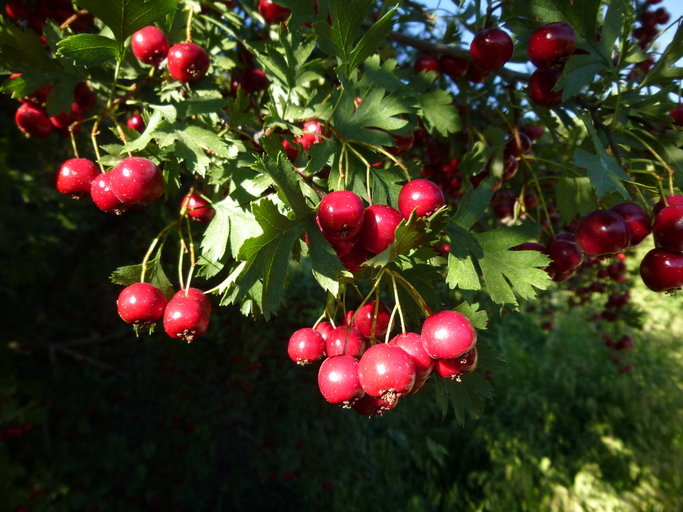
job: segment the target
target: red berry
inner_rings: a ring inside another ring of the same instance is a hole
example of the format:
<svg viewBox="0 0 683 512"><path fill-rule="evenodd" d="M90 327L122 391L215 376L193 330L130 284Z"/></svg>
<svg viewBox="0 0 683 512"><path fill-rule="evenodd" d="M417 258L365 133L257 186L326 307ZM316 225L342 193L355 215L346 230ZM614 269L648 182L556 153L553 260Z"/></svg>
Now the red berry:
<svg viewBox="0 0 683 512"><path fill-rule="evenodd" d="M206 311L201 302L190 297L184 297L175 297L167 304L163 319L164 328L166 332L171 338L180 339L190 342L200 337L205 333L209 326L210 316Z"/></svg>
<svg viewBox="0 0 683 512"><path fill-rule="evenodd" d="M258 5L258 12L264 19L267 24L274 24L285 21L289 16L291 12L290 8L283 7L271 0L259 0Z"/></svg>
<svg viewBox="0 0 683 512"><path fill-rule="evenodd" d="M165 184L161 171L153 162L145 158L137 157L130 157L121 161L111 172L111 188L113 193L123 203L130 205L148 203L163 195Z"/></svg>
<svg viewBox="0 0 683 512"><path fill-rule="evenodd" d="M86 112L92 109L96 105L97 99L96 95L92 92L85 82L79 82L75 87L74 92L75 100L79 105L82 112Z"/></svg>
<svg viewBox="0 0 683 512"><path fill-rule="evenodd" d="M628 335L624 335L614 344L614 348L619 351L628 350L634 346L634 342L632 337Z"/></svg>
<svg viewBox="0 0 683 512"><path fill-rule="evenodd" d="M536 140L540 138L543 134L544 130L542 126L540 125L533 125L524 130L527 135L528 135L531 140Z"/></svg>
<svg viewBox="0 0 683 512"><path fill-rule="evenodd" d="M508 140L504 150L505 154L510 155L516 157L521 157L521 155L531 153L531 140L525 133L521 132L517 132L517 136L513 135Z"/></svg>
<svg viewBox="0 0 683 512"><path fill-rule="evenodd" d="M380 302L378 307L376 321L375 320L375 310L377 302L373 300L365 304L360 308L356 312L353 326L366 338L378 338L386 334L389 324L391 313L389 309L384 303ZM373 332L373 322L376 324Z"/></svg>
<svg viewBox="0 0 683 512"><path fill-rule="evenodd" d="M320 333L324 340L328 340L327 339L329 335L335 328L328 322L320 322L319 324L314 327L314 330Z"/></svg>
<svg viewBox="0 0 683 512"><path fill-rule="evenodd" d="M342 355L346 355L356 357L360 356L364 352L366 343L362 334L354 328L345 325L336 328L328 335L325 341L326 347L326 353L328 357Z"/></svg>
<svg viewBox="0 0 683 512"><path fill-rule="evenodd" d="M398 403L398 397L391 402L382 398L375 397L366 394L353 405L353 409L359 414L363 416L372 417L380 416L393 409Z"/></svg>
<svg viewBox="0 0 683 512"><path fill-rule="evenodd" d="M467 317L459 312L446 310L429 316L425 321L421 331L421 339L425 350L433 359L453 359L459 357L474 347L477 340L477 335L476 331Z"/></svg>
<svg viewBox="0 0 683 512"><path fill-rule="evenodd" d="M163 31L154 26L146 26L133 34L131 41L132 50L135 57L143 63L156 66L167 56L170 47L166 36Z"/></svg>
<svg viewBox="0 0 683 512"><path fill-rule="evenodd" d="M534 250L542 253L547 254L546 248L542 244L535 242L526 242L513 247L512 246L511 250L520 251L529 251Z"/></svg>
<svg viewBox="0 0 683 512"><path fill-rule="evenodd" d="M415 72L419 73L422 72L429 72L440 73L440 67L439 60L435 57L431 55L427 54L420 54L416 60L414 67Z"/></svg>
<svg viewBox="0 0 683 512"><path fill-rule="evenodd" d="M248 93L261 91L267 89L268 85L268 81L266 73L260 69L249 68L244 71L241 81L244 90Z"/></svg>
<svg viewBox="0 0 683 512"><path fill-rule="evenodd" d="M556 68L549 69L538 69L530 76L528 87L528 94L533 103L539 106L548 107L552 107L558 105L562 102L562 90L555 91L553 90L561 74L561 70Z"/></svg>
<svg viewBox="0 0 683 512"><path fill-rule="evenodd" d="M74 158L66 161L61 165L58 171L56 181L56 188L60 193L80 199L90 195L92 181L100 174L99 169L95 163L87 159L81 158Z"/></svg>
<svg viewBox="0 0 683 512"><path fill-rule="evenodd" d="M347 407L351 406L363 396L364 392L360 384L358 373L358 369L359 363L357 359L347 355L341 355L339 356L329 357L321 364L318 376L318 386L323 396L329 403L341 405Z"/></svg>
<svg viewBox="0 0 683 512"><path fill-rule="evenodd" d="M683 195L675 195L671 196L666 196L666 205L663 200L658 201L654 206L652 212L655 217L667 206L679 205L683 205Z"/></svg>
<svg viewBox="0 0 683 512"><path fill-rule="evenodd" d="M470 55L475 66L481 70L487 72L503 67L504 64L509 61L513 53L513 42L509 35L503 30L496 28L485 28L478 31L475 36L470 45Z"/></svg>
<svg viewBox="0 0 683 512"><path fill-rule="evenodd" d="M293 144L286 139L282 141L282 146L290 162L294 163L297 159L299 150L297 144Z"/></svg>
<svg viewBox="0 0 683 512"><path fill-rule="evenodd" d="M192 220L203 223L207 223L211 221L215 214L215 210L207 200L195 192L188 194L182 199L181 208L185 208L187 214Z"/></svg>
<svg viewBox="0 0 683 512"><path fill-rule="evenodd" d="M168 70L172 77L181 82L193 83L202 79L206 74L210 65L209 55L204 49L193 43L179 43L171 47L168 52Z"/></svg>
<svg viewBox="0 0 683 512"><path fill-rule="evenodd" d="M75 121L82 119L83 115L80 105L76 102L72 102L70 112L61 111L58 115L50 117L50 121L59 134L64 137L69 137L69 126Z"/></svg>
<svg viewBox="0 0 683 512"><path fill-rule="evenodd" d="M154 286L148 283L135 283L123 289L119 295L117 301L117 308L120 316L126 323L133 323L137 325L145 325L154 323L162 318L167 303L166 298L162 292Z"/></svg>
<svg viewBox="0 0 683 512"><path fill-rule="evenodd" d="M431 181L422 179L415 179L405 184L402 188L399 194L398 203L399 210L404 219L408 219L414 210L418 217L428 217L445 205L443 193L440 187Z"/></svg>
<svg viewBox="0 0 683 512"><path fill-rule="evenodd" d="M126 124L127 128L133 130L137 131L141 133L145 131L146 125L143 118L140 114L135 114L126 120Z"/></svg>
<svg viewBox="0 0 683 512"><path fill-rule="evenodd" d="M683 205L678 204L669 206L661 210L657 215L654 222L652 230L656 246L669 251L676 252L683 252Z"/></svg>
<svg viewBox="0 0 683 512"><path fill-rule="evenodd" d="M106 212L110 212L121 213L127 209L129 205L121 201L113 192L111 188L111 180L112 172L107 173L101 173L92 180L90 192L91 198L97 207Z"/></svg>
<svg viewBox="0 0 683 512"><path fill-rule="evenodd" d="M350 252L340 257L340 259L347 270L354 274L362 270L362 265L368 258L367 253L361 243L355 243Z"/></svg>
<svg viewBox="0 0 683 512"><path fill-rule="evenodd" d="M581 253L574 242L563 240L554 240L548 245L547 252L548 256L551 258L553 266L558 273L566 273L577 269L583 261L583 257Z"/></svg>
<svg viewBox="0 0 683 512"><path fill-rule="evenodd" d="M655 10L655 19L657 24L664 25L670 22L670 13L664 8L662 7Z"/></svg>
<svg viewBox="0 0 683 512"><path fill-rule="evenodd" d="M455 80L462 78L466 75L469 68L469 62L465 59L460 58L448 55L442 55L439 61L441 71L452 79Z"/></svg>
<svg viewBox="0 0 683 512"><path fill-rule="evenodd" d="M364 248L370 253L377 254L387 249L394 240L395 232L396 228L402 219L401 214L395 209L389 206L383 205L372 205L365 209L363 226L359 234L359 239Z"/></svg>
<svg viewBox="0 0 683 512"><path fill-rule="evenodd" d="M291 360L299 364L305 365L321 359L325 356L325 342L321 334L315 330L310 328L304 328L298 330L291 335L288 345L288 354Z"/></svg>
<svg viewBox="0 0 683 512"><path fill-rule="evenodd" d="M672 118L673 123L677 126L683 126L683 105L679 105L673 109L670 113L670 117Z"/></svg>
<svg viewBox="0 0 683 512"><path fill-rule="evenodd" d="M459 380L464 375L470 373L476 369L478 361L478 356L476 346L460 357L452 359L440 359L435 361L434 372L441 377L455 380Z"/></svg>
<svg viewBox="0 0 683 512"><path fill-rule="evenodd" d="M8 0L5 5L5 12L8 17L9 18L15 21L24 20L29 17L29 10L23 1L19 0Z"/></svg>
<svg viewBox="0 0 683 512"><path fill-rule="evenodd" d="M352 192L348 191L336 191L328 194L321 200L318 210L318 214L319 224L322 230L332 238L341 239L347 239L354 238L360 231L363 225L365 213L361 198Z"/></svg>
<svg viewBox="0 0 683 512"><path fill-rule="evenodd" d="M584 254L597 256L613 254L620 252L628 246L628 231L626 223L621 215L615 212L608 210L596 210L584 217L579 224L576 230L576 242L577 246Z"/></svg>
<svg viewBox="0 0 683 512"><path fill-rule="evenodd" d="M683 254L671 252L663 249L655 248L648 252L641 262L640 269L640 274L642 279L646 286L652 290L658 292L672 290L683 287Z"/></svg>
<svg viewBox="0 0 683 512"><path fill-rule="evenodd" d="M434 365L434 361L425 350L421 338L419 334L408 332L394 337L389 343L389 345L396 346L404 350L411 358L415 364L416 376L416 383L426 380L432 372Z"/></svg>
<svg viewBox="0 0 683 512"><path fill-rule="evenodd" d="M528 42L527 53L530 61L538 68L548 68L560 66L573 54L576 47L576 37L572 28L567 24L560 22L555 22L544 25L538 28L532 35Z"/></svg>
<svg viewBox="0 0 683 512"><path fill-rule="evenodd" d="M35 138L42 138L47 136L53 131L53 126L45 110L30 103L26 102L21 105L17 110L15 116L15 121L19 129L28 136Z"/></svg>
<svg viewBox="0 0 683 512"><path fill-rule="evenodd" d="M415 382L415 366L411 358L405 351L398 347L380 343L369 348L361 358L358 367L358 374L361 385L366 394L384 399L391 402L411 391Z"/></svg>
<svg viewBox="0 0 683 512"><path fill-rule="evenodd" d="M652 225L650 217L642 207L633 203L622 203L609 209L619 214L624 220L627 227L629 238L629 246L633 247L639 244L652 230Z"/></svg>
<svg viewBox="0 0 683 512"><path fill-rule="evenodd" d="M184 288L175 293L174 298L189 298L197 301L201 304L207 315L211 316L212 310L212 306L211 302L209 298L203 291L196 288L189 287L191 288Z"/></svg>
<svg viewBox="0 0 683 512"><path fill-rule="evenodd" d="M324 134L324 127L318 120L309 120L303 123L302 129L304 133L298 139L298 141L307 153L312 145L317 144L324 141L323 132Z"/></svg>

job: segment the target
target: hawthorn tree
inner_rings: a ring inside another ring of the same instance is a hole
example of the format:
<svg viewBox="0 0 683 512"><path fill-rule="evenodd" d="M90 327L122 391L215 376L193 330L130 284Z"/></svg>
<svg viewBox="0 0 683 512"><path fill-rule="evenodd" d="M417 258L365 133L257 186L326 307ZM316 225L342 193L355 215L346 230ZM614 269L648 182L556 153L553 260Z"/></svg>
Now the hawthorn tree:
<svg viewBox="0 0 683 512"><path fill-rule="evenodd" d="M318 375L321 392L329 402L353 407L362 414L377 415L395 407L400 397L420 390L434 372L438 375L437 398L445 409L451 401L459 419L478 414L489 391L486 372L497 365L496 356L478 337L491 315L514 310L552 286L575 287L579 302L592 293L610 293L602 319L609 322L630 322L624 258L653 231L654 246L640 262L641 279L655 293L683 287L683 106L679 105L683 30L656 1L588 0L456 2L435 10L417 2L382 3L365 0L284 0L235 3L216 0L88 0L49 2L7 1L0 31L2 90L20 101L15 116L16 126L32 139L60 136L70 140L71 159L56 164L56 188L63 194L91 201L104 212L135 216L143 208L153 209L155 221L139 227L150 235L150 247L140 247L140 262L114 270L111 282L124 286L117 304L120 317L139 329L161 323L169 336L189 341L202 337L209 325L213 303L236 306L246 315L277 315L291 265L304 266L320 287L319 321L288 334L290 359L305 365L324 358ZM659 32L671 23L675 36L666 48L658 43ZM629 347L629 337L607 338L619 351ZM619 294L606 283L620 283Z"/></svg>

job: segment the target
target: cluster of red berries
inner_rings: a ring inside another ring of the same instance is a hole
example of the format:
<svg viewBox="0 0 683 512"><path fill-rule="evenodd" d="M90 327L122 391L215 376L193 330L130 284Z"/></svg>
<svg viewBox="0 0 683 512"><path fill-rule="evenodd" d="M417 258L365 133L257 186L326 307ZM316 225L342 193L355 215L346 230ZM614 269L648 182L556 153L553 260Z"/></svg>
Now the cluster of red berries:
<svg viewBox="0 0 683 512"><path fill-rule="evenodd" d="M4 7L7 17L20 24L26 24L37 33L41 35L41 40L45 42L44 36L42 36L43 29L45 22L49 19L54 20L59 26L74 16L74 19L69 23L69 27L75 32L82 32L88 30L92 23L93 17L88 13L81 13L74 10L71 0L37 0L33 8L29 8L23 0L7 0Z"/></svg>
<svg viewBox="0 0 683 512"><path fill-rule="evenodd" d="M434 372L441 377L459 380L464 375L473 371L477 367L476 331L467 317L456 311L442 311L427 317L419 334L407 332L394 337L388 343L372 342L388 333L391 320L389 310L382 302L371 301L363 305L356 312L348 311L344 326L335 327L327 322L321 322L313 328L302 328L291 335L288 345L288 355L296 363L306 365L325 358L320 367L318 375L318 385L323 396L329 403L352 408L362 415L376 416L394 408L400 397L418 392Z"/></svg>
<svg viewBox="0 0 683 512"><path fill-rule="evenodd" d="M184 83L192 83L201 80L206 74L210 65L209 55L202 47L190 42L180 43L170 46L167 38L163 31L154 26L146 26L133 34L131 42L132 52L140 62L157 67L166 58L169 74L175 79Z"/></svg>
<svg viewBox="0 0 683 512"><path fill-rule="evenodd" d="M128 286L122 290L117 299L117 308L119 316L126 322L141 327L153 324L163 319L164 330L171 338L184 340L190 342L202 336L208 329L212 307L210 300L201 290L194 288L188 288L178 291L169 301L160 289L148 283L140 282Z"/></svg>
<svg viewBox="0 0 683 512"><path fill-rule="evenodd" d="M683 287L683 195L667 196L665 200L659 201L653 208L654 222L652 226L655 248L649 251L642 260L640 267L640 274L643 281L651 290L659 292L675 290Z"/></svg>
<svg viewBox="0 0 683 512"><path fill-rule="evenodd" d="M264 19L267 24L275 24L283 22L288 18L291 13L291 10L278 4L272 0L259 0L258 5L258 12Z"/></svg>
<svg viewBox="0 0 683 512"><path fill-rule="evenodd" d="M576 47L576 37L572 28L567 24L560 22L556 22L543 25L534 32L528 42L527 53L529 59L538 69L531 75L528 85L528 94L533 103L540 106L551 107L560 104L562 100L562 90L557 91L553 90L561 74L565 63L570 56L574 54Z"/></svg>
<svg viewBox="0 0 683 512"><path fill-rule="evenodd" d="M659 32L658 25L666 25L670 20L670 14L665 8L661 7L653 11L648 10L647 8L639 14L638 21L642 24L633 30L633 36L638 42L639 46L643 49L647 49L657 36ZM660 3L657 1L653 2L649 1L649 5Z"/></svg>

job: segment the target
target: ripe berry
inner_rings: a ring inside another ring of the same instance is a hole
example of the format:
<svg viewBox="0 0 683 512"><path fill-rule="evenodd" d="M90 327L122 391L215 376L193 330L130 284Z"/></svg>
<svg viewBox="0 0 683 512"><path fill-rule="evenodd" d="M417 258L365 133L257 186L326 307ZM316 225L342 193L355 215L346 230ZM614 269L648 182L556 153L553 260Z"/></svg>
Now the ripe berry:
<svg viewBox="0 0 683 512"><path fill-rule="evenodd" d="M398 397L391 402L382 398L375 397L366 394L353 405L353 409L359 414L363 416L372 417L380 416L393 409L398 403Z"/></svg>
<svg viewBox="0 0 683 512"><path fill-rule="evenodd" d="M460 79L466 75L469 68L469 62L465 59L460 58L448 55L442 55L439 61L439 65L442 72L454 80Z"/></svg>
<svg viewBox="0 0 683 512"><path fill-rule="evenodd" d="M60 193L81 199L90 194L92 181L100 174L99 169L95 163L87 159L81 158L74 158L66 161L61 165L57 173L56 184L57 189Z"/></svg>
<svg viewBox="0 0 683 512"><path fill-rule="evenodd" d="M304 133L298 139L298 141L302 146L307 153L312 145L317 144L324 141L323 132L324 134L324 127L318 120L309 120L303 123L302 129Z"/></svg>
<svg viewBox="0 0 683 512"><path fill-rule="evenodd" d="M47 136L53 131L53 126L45 110L30 103L26 102L21 105L17 110L15 116L15 121L19 129L25 134L30 137L37 138L42 138Z"/></svg>
<svg viewBox="0 0 683 512"><path fill-rule="evenodd" d="M290 8L283 7L271 0L259 0L258 5L258 12L264 19L267 24L274 24L285 21L289 16L291 12Z"/></svg>
<svg viewBox="0 0 683 512"><path fill-rule="evenodd" d="M628 245L631 247L638 245L652 230L652 225L650 217L641 206L633 203L624 203L611 207L610 210L619 214L624 220L627 227L629 239Z"/></svg>
<svg viewBox="0 0 683 512"><path fill-rule="evenodd" d="M321 229L331 237L338 239L348 239L353 238L358 234L362 227L364 219L365 213L361 198L354 193L349 191L336 191L328 194L321 200L318 210L318 218Z"/></svg>
<svg viewBox="0 0 683 512"><path fill-rule="evenodd" d="M258 92L267 89L268 85L268 81L266 73L260 69L250 68L245 70L241 78L241 82L244 89L247 93Z"/></svg>
<svg viewBox="0 0 683 512"><path fill-rule="evenodd" d="M528 94L533 103L539 106L548 107L559 105L562 101L562 90L555 91L553 90L561 74L561 70L556 68L549 69L537 69L531 76L528 85Z"/></svg>
<svg viewBox="0 0 683 512"><path fill-rule="evenodd" d="M5 12L8 17L9 18L15 21L24 20L29 17L29 9L22 0L8 0L5 5Z"/></svg>
<svg viewBox="0 0 683 512"><path fill-rule="evenodd" d="M583 218L578 225L575 233L577 246L584 254L597 256L615 254L621 251L627 247L629 238L627 226L622 216L615 212L608 210L597 210L592 212Z"/></svg>
<svg viewBox="0 0 683 512"><path fill-rule="evenodd" d="M135 283L123 289L119 295L117 301L117 309L120 316L126 323L133 323L137 325L145 325L153 323L161 319L167 304L166 298L162 292L154 286L148 283Z"/></svg>
<svg viewBox="0 0 683 512"><path fill-rule="evenodd" d="M369 348L361 358L358 367L358 374L361 385L366 394L384 399L391 402L411 391L415 382L415 366L410 356L400 348L386 344L380 343Z"/></svg>
<svg viewBox="0 0 683 512"><path fill-rule="evenodd" d="M415 364L416 378L416 384L427 379L432 372L434 365L434 361L424 349L420 335L410 332L399 334L390 341L389 345L398 347L404 350L411 358Z"/></svg>
<svg viewBox="0 0 683 512"><path fill-rule="evenodd" d="M440 67L439 60L435 57L431 55L427 54L420 54L416 60L414 67L415 72L419 73L422 72L429 72L440 73Z"/></svg>
<svg viewBox="0 0 683 512"><path fill-rule="evenodd" d="M669 251L676 252L683 252L683 205L671 205L661 210L656 217L652 229L656 246Z"/></svg>
<svg viewBox="0 0 683 512"><path fill-rule="evenodd" d="M137 157L130 157L121 161L111 172L111 188L113 193L122 202L129 205L148 203L163 195L165 184L160 169L151 161L145 158Z"/></svg>
<svg viewBox="0 0 683 512"><path fill-rule="evenodd" d="M552 265L558 273L564 273L572 271L578 268L583 261L583 257L581 253L574 242L563 240L554 240L548 245L547 252L552 261Z"/></svg>
<svg viewBox="0 0 683 512"><path fill-rule="evenodd" d="M156 66L167 56L170 47L167 39L163 31L154 26L146 26L133 34L131 41L132 50L135 57L143 63Z"/></svg>
<svg viewBox="0 0 683 512"><path fill-rule="evenodd" d="M137 131L141 133L145 130L146 125L143 118L140 114L135 114L126 120L126 124L127 128L133 130Z"/></svg>
<svg viewBox="0 0 683 512"><path fill-rule="evenodd" d="M282 141L282 146L290 162L294 163L297 159L299 150L297 144L293 144L286 139Z"/></svg>
<svg viewBox="0 0 683 512"><path fill-rule="evenodd" d="M335 328L328 336L325 341L326 347L326 353L328 357L342 355L346 355L356 357L360 356L364 352L366 343L362 334L354 328L346 325Z"/></svg>
<svg viewBox="0 0 683 512"><path fill-rule="evenodd" d="M500 68L512 58L513 48L513 42L509 35L503 30L496 28L485 28L478 31L471 43L470 48L470 55L475 66L480 70L487 72Z"/></svg>
<svg viewBox="0 0 683 512"><path fill-rule="evenodd" d="M373 300L365 304L357 310L355 317L353 326L364 336L368 338L378 338L386 334L389 324L391 313L388 307L384 303L379 302L376 321L374 320L375 315L376 301ZM374 322L375 325L374 332L372 328Z"/></svg>
<svg viewBox="0 0 683 512"><path fill-rule="evenodd" d="M542 126L538 125L533 125L524 130L527 135L528 135L531 140L536 140L540 138L543 134L544 130Z"/></svg>
<svg viewBox="0 0 683 512"><path fill-rule="evenodd" d="M212 306L211 302L209 298L203 291L196 288L189 287L191 288L184 288L175 293L174 298L189 298L197 301L201 304L207 315L211 316L212 310Z"/></svg>
<svg viewBox="0 0 683 512"><path fill-rule="evenodd" d="M632 337L628 335L624 335L614 344L614 348L619 351L628 350L634 346L634 342Z"/></svg>
<svg viewBox="0 0 683 512"><path fill-rule="evenodd" d="M386 205L372 205L365 209L364 220L362 228L359 234L359 239L361 243L367 251L372 253L377 254L387 249L394 240L396 228L402 219L401 214L395 209Z"/></svg>
<svg viewBox="0 0 683 512"><path fill-rule="evenodd" d="M670 117L671 117L674 125L679 126L683 126L683 105L679 105L673 109L670 113Z"/></svg>
<svg viewBox="0 0 683 512"><path fill-rule="evenodd" d="M421 332L421 339L425 350L429 356L435 359L453 359L459 357L474 347L477 340L477 335L476 331L467 317L459 312L446 310L433 314L425 320Z"/></svg>
<svg viewBox="0 0 683 512"><path fill-rule="evenodd" d="M80 82L75 86L74 93L75 101L78 103L83 113L93 109L97 102L97 97L90 89L85 82Z"/></svg>
<svg viewBox="0 0 683 512"><path fill-rule="evenodd" d="M121 201L113 192L111 188L111 180L112 172L101 173L92 180L90 194L93 201L97 207L106 212L121 213L127 209L129 205Z"/></svg>
<svg viewBox="0 0 683 512"><path fill-rule="evenodd" d="M313 329L309 328L304 328L298 330L291 335L288 345L288 354L291 360L302 365L308 364L325 357L325 342L321 334Z"/></svg>
<svg viewBox="0 0 683 512"><path fill-rule="evenodd" d="M186 209L186 213L192 220L203 223L207 223L211 221L215 215L215 210L207 200L195 192L188 194L183 198L181 205L181 209Z"/></svg>
<svg viewBox="0 0 683 512"><path fill-rule="evenodd" d="M672 290L683 287L683 254L671 252L664 249L655 248L648 252L641 262L640 269L640 274L642 279L646 286L652 290L658 292Z"/></svg>
<svg viewBox="0 0 683 512"><path fill-rule="evenodd" d="M517 136L513 135L509 138L506 145L504 150L505 154L510 155L515 157L519 157L523 154L528 154L531 150L531 140L525 133L521 132L517 132Z"/></svg>
<svg viewBox="0 0 683 512"><path fill-rule="evenodd" d="M538 28L532 35L528 42L527 53L530 61L538 68L548 68L560 66L573 54L576 47L576 37L572 28L567 24L560 22L555 22L544 25Z"/></svg>
<svg viewBox="0 0 683 512"><path fill-rule="evenodd" d="M362 265L368 258L367 253L361 243L355 243L353 247L349 253L343 256L339 256L341 261L347 270L354 274L362 270Z"/></svg>
<svg viewBox="0 0 683 512"><path fill-rule="evenodd" d="M206 74L210 65L209 55L204 49L193 43L181 43L172 46L168 52L168 70L172 77L181 82L193 83L202 79Z"/></svg>
<svg viewBox="0 0 683 512"><path fill-rule="evenodd" d="M658 201L653 207L652 213L656 217L661 211L663 209L667 206L679 205L683 205L683 195L675 195L671 196L666 196L666 205L663 200Z"/></svg>
<svg viewBox="0 0 683 512"><path fill-rule="evenodd" d="M445 205L443 193L440 187L431 181L422 179L415 179L405 184L402 188L399 194L398 203L399 210L404 219L408 219L414 210L418 217L428 217Z"/></svg>
<svg viewBox="0 0 683 512"><path fill-rule="evenodd" d="M460 357L453 359L440 359L435 362L434 372L441 377L455 380L459 380L462 376L475 370L478 362L478 356L476 346Z"/></svg>
<svg viewBox="0 0 683 512"><path fill-rule="evenodd" d="M208 328L210 317L207 313L201 302L190 297L184 297L175 297L167 304L163 319L164 328L167 334L172 338L185 340L189 343L203 335Z"/></svg>
<svg viewBox="0 0 683 512"><path fill-rule="evenodd" d="M328 340L327 339L329 335L335 328L328 322L322 322L318 323L314 328L314 330L320 333L324 340Z"/></svg>
<svg viewBox="0 0 683 512"><path fill-rule="evenodd" d="M339 356L329 357L321 364L318 375L318 385L321 392L326 401L330 403L350 407L365 394L359 382L358 369L359 363L357 359L347 355L341 355Z"/></svg>
<svg viewBox="0 0 683 512"><path fill-rule="evenodd" d="M82 119L83 115L80 105L76 102L72 102L70 112L61 111L58 115L50 117L50 122L59 134L64 137L69 137L69 126L75 121Z"/></svg>

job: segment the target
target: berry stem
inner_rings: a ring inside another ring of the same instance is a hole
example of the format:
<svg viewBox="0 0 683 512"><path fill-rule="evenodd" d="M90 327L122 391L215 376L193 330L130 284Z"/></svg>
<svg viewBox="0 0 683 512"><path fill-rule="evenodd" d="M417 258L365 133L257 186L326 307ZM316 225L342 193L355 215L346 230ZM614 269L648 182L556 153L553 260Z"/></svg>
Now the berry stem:
<svg viewBox="0 0 683 512"><path fill-rule="evenodd" d="M393 273L389 273L392 281L392 286L394 294L395 306L390 319L389 328L391 329L394 316L397 309L399 314L401 325L402 333L405 334L406 332L405 321L400 303L399 295L395 277ZM388 336L389 329L387 333Z"/></svg>
<svg viewBox="0 0 683 512"><path fill-rule="evenodd" d="M71 127L69 127L69 134L74 154L75 158L80 158L79 154L76 141L74 132L71 129Z"/></svg>
<svg viewBox="0 0 683 512"><path fill-rule="evenodd" d="M153 240L150 245L143 259L141 273L140 282L145 282L145 276L147 269L149 260L155 248L160 241L165 235L170 228L176 223L172 222L162 229Z"/></svg>
<svg viewBox="0 0 683 512"><path fill-rule="evenodd" d="M188 18L186 26L186 43L190 43L192 40L191 33L191 29L192 21L194 13L194 9L191 5L188 10L189 11Z"/></svg>
<svg viewBox="0 0 683 512"><path fill-rule="evenodd" d="M187 280L186 285L186 293L188 289L189 290L194 270L196 266L196 262L194 244L192 234L191 226L189 216L186 215L185 217L188 233L189 242L190 264L190 268L188 272Z"/></svg>
<svg viewBox="0 0 683 512"><path fill-rule="evenodd" d="M372 144L361 141L350 140L347 142L356 142L372 148L372 149L381 153L393 161L397 165L401 168L405 175L407 180L410 181L411 177L406 166L396 157L390 153L380 146L376 146Z"/></svg>
<svg viewBox="0 0 683 512"><path fill-rule="evenodd" d="M364 158L360 152L359 152L349 144L349 148L362 162L366 167L366 184L367 198L370 205L374 204L372 201L371 180L371 166L368 161ZM343 143L346 144L346 142Z"/></svg>
<svg viewBox="0 0 683 512"><path fill-rule="evenodd" d="M122 141L123 141L124 145L128 144L127 138L120 124L114 115L110 113L108 113L108 117L112 120ZM129 151L127 156L132 157L133 156L131 152Z"/></svg>
<svg viewBox="0 0 683 512"><path fill-rule="evenodd" d="M100 120L102 118L98 117L93 124L91 132L91 140L94 150L98 164L102 173L105 173L104 167L101 161L101 156L98 145L97 140L97 136L99 133L98 129Z"/></svg>

